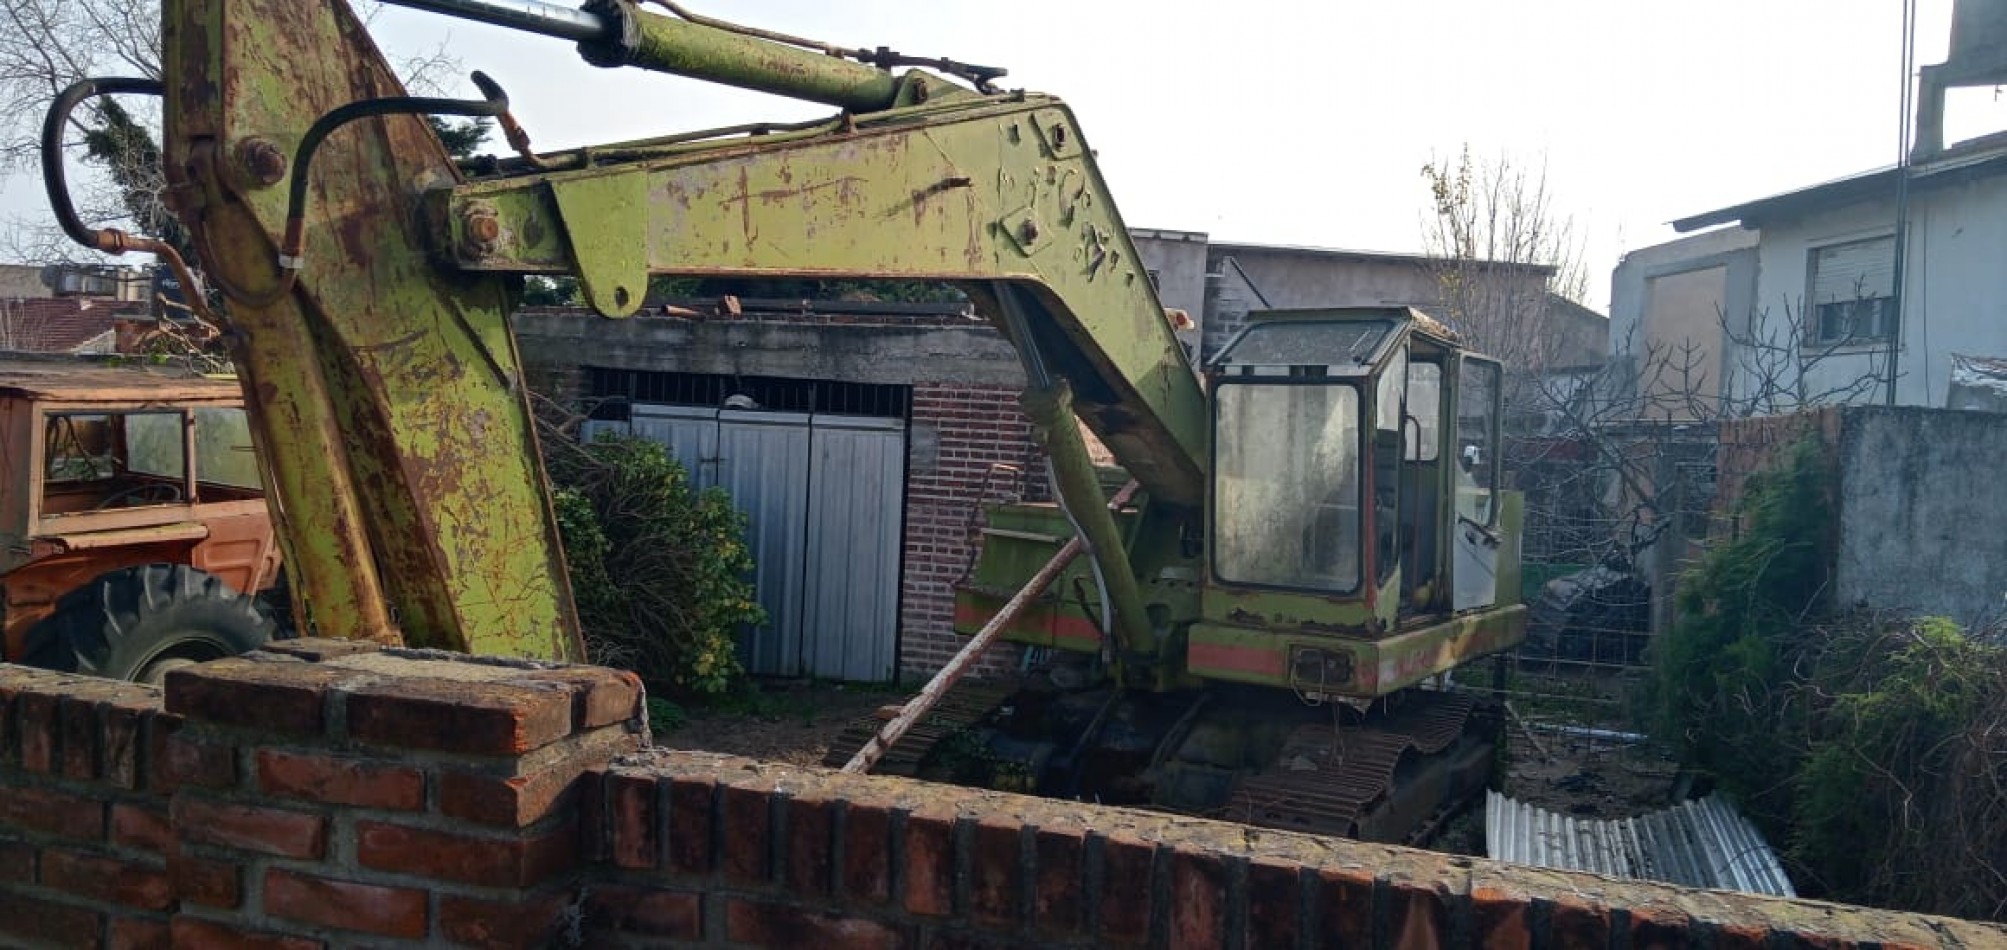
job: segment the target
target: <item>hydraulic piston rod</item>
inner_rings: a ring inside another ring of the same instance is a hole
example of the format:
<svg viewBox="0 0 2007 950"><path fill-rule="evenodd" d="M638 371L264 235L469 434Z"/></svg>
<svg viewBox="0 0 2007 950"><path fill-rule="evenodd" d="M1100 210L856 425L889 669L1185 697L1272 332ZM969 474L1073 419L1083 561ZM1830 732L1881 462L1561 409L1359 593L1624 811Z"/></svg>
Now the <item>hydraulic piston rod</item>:
<svg viewBox="0 0 2007 950"><path fill-rule="evenodd" d="M641 11L629 0L593 0L583 10L528 0L386 0L392 4L577 41L582 57L599 66L634 66L864 112L888 109L896 99L899 80L886 70L812 50L685 19Z"/></svg>
<svg viewBox="0 0 2007 950"><path fill-rule="evenodd" d="M617 33L618 25L597 14L573 8L531 0L385 0L388 4L427 11L582 43L600 41Z"/></svg>

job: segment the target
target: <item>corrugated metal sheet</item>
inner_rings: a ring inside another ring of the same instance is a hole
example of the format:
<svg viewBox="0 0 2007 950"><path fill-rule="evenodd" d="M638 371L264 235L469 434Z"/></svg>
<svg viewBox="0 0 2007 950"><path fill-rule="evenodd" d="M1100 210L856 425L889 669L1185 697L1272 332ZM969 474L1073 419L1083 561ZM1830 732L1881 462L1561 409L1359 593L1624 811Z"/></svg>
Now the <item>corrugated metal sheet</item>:
<svg viewBox="0 0 2007 950"><path fill-rule="evenodd" d="M803 413L724 410L716 412L715 453L706 468L705 487L722 486L748 518L748 542L755 564L755 594L768 615L768 623L753 630L741 643L741 660L749 671L761 675L794 676L821 672L803 666L804 606L804 575L810 560L803 529L810 491L810 452L809 415Z"/></svg>
<svg viewBox="0 0 2007 950"><path fill-rule="evenodd" d="M807 572L807 614L813 625L804 643L808 666L817 676L851 680L885 681L895 676L905 452L904 422L897 419L817 415L812 426L813 456L808 504L807 549L814 554Z"/></svg>
<svg viewBox="0 0 2007 950"><path fill-rule="evenodd" d="M587 421L581 434L590 439L602 430L629 433L663 443L691 472L698 487L722 486L749 518L748 542L755 560L756 593L770 620L741 641L741 660L754 674L882 681L896 674L906 427L901 419L635 403L628 422Z"/></svg>
<svg viewBox="0 0 2007 950"><path fill-rule="evenodd" d="M1629 819L1585 820L1561 815L1491 792L1487 796L1486 830L1487 852L1494 859L1548 868L1588 871L1616 877L1658 881L1685 886L1794 897L1796 893L1773 852L1755 828L1724 799L1714 795Z"/></svg>

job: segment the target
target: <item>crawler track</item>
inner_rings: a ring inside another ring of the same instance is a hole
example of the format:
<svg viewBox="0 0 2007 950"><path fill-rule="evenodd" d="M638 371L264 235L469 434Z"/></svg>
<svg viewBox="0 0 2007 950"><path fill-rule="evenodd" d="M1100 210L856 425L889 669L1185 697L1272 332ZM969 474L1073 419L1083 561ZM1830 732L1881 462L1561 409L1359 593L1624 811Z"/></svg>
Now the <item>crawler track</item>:
<svg viewBox="0 0 2007 950"><path fill-rule="evenodd" d="M1306 723L1293 731L1269 769L1239 780L1221 817L1258 826L1357 838L1367 817L1399 793L1404 756L1433 757L1449 751L1465 735L1475 703L1469 696L1446 693L1415 692L1402 697L1398 709L1360 724Z"/></svg>

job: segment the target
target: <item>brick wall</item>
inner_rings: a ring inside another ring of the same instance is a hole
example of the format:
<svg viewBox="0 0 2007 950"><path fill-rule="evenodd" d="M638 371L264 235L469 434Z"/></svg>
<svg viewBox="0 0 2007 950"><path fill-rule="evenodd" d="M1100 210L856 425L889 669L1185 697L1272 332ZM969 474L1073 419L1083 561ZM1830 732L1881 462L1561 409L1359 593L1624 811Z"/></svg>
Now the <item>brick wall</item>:
<svg viewBox="0 0 2007 950"><path fill-rule="evenodd" d="M978 550L983 506L1003 499L1046 498L1044 456L1033 440L1030 423L1020 410L1018 387L926 383L913 387L912 427L936 443L929 464L914 464L908 472L901 605L901 670L926 677L952 657L965 640L953 632L954 584L967 576ZM1004 643L989 650L978 673L1010 669L1020 652L1016 645Z"/></svg>
<svg viewBox="0 0 2007 950"><path fill-rule="evenodd" d="M1171 816L658 749L644 750L640 692L631 677L602 669L486 661L318 641L293 641L274 650L176 672L161 691L0 665L0 946L210 947L655 946L986 947L1123 945L1173 947L1971 947L2007 945L2007 929L1962 921L1628 882Z"/></svg>
<svg viewBox="0 0 2007 950"><path fill-rule="evenodd" d="M577 902L581 788L610 757L641 745L640 688L632 676L604 669L491 663L377 652L374 646L303 640L174 674L164 697L153 688L0 665L0 945L307 948L334 945L484 944L514 915L532 914L539 929Z"/></svg>
<svg viewBox="0 0 2007 950"><path fill-rule="evenodd" d="M1823 407L1792 414L1725 420L1718 427L1719 446L1716 458L1716 487L1712 507L1716 518L1731 517L1743 494L1749 476L1780 465L1794 446L1803 439L1811 436L1827 447L1837 446L1844 415L1839 407ZM1724 525L1730 532L1733 525Z"/></svg>

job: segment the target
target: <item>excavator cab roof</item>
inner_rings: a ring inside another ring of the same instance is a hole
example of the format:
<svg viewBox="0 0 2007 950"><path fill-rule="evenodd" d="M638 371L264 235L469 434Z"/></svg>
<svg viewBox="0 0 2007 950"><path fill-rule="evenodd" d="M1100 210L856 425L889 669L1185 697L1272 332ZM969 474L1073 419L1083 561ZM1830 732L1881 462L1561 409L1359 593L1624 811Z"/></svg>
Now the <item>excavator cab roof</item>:
<svg viewBox="0 0 2007 950"><path fill-rule="evenodd" d="M1420 332L1454 344L1455 334L1441 323L1411 307L1364 307L1264 311L1248 315L1249 324L1230 340L1210 367L1221 375L1251 377L1345 377L1366 375L1411 332Z"/></svg>

